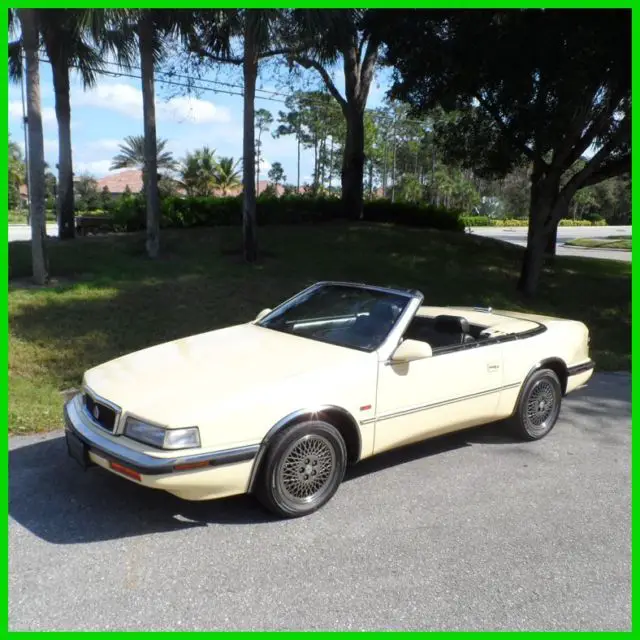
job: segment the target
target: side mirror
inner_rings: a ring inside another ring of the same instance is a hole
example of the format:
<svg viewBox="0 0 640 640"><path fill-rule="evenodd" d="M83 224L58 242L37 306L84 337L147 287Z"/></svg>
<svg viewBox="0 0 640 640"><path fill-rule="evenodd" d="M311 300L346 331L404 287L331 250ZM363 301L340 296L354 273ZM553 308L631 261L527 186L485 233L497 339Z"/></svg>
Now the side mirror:
<svg viewBox="0 0 640 640"><path fill-rule="evenodd" d="M391 356L391 363L405 363L416 360L428 358L432 356L432 348L428 343L411 339L407 339L402 342Z"/></svg>
<svg viewBox="0 0 640 640"><path fill-rule="evenodd" d="M272 311L273 310L269 308L265 308L258 313L254 321L254 322L258 322Z"/></svg>

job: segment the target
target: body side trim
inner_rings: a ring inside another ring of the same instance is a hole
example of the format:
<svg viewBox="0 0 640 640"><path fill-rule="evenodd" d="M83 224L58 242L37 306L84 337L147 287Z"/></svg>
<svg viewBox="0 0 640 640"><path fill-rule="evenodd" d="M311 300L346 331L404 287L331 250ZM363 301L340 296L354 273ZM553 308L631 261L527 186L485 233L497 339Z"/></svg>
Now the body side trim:
<svg viewBox="0 0 640 640"><path fill-rule="evenodd" d="M495 393L514 388L519 387L521 382L512 383L495 388L476 393L436 402L428 403L405 408L398 411L383 414L374 418L370 418L360 422L362 426L370 423L377 422L431 409L440 407Z"/></svg>
<svg viewBox="0 0 640 640"><path fill-rule="evenodd" d="M590 359L584 362L574 365L567 367L567 372L568 376L573 376L595 369L595 362Z"/></svg>

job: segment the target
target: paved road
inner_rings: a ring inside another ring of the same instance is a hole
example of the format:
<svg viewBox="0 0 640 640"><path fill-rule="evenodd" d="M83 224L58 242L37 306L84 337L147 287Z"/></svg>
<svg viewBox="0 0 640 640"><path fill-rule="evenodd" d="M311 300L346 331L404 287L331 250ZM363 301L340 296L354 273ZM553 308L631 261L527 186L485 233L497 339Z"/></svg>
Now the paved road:
<svg viewBox="0 0 640 640"><path fill-rule="evenodd" d="M31 231L30 226L14 224L15 225L9 225L8 238L9 242L18 241L31 241ZM53 237L57 237L58 233L57 224L47 224L46 228L47 230L47 235Z"/></svg>
<svg viewBox="0 0 640 640"><path fill-rule="evenodd" d="M603 238L613 235L631 235L631 226L612 226L610 227L558 227L558 237L557 254L562 255L626 261L631 261L631 252L619 250L590 249L586 248L565 246L563 244L570 240L581 238ZM477 227L472 230L473 234L494 238L522 246L526 246L527 236L527 229L522 227Z"/></svg>
<svg viewBox="0 0 640 640"><path fill-rule="evenodd" d="M272 521L247 497L210 503L188 503L137 486L99 470L84 473L67 457L61 436L13 438L10 443L9 620L11 630L66 629L412 629L628 629L630 625L630 380L624 375L596 374L590 387L567 398L559 424L549 436L536 444L513 442L494 426L436 440L367 461L356 467L329 504L312 516L292 521Z"/></svg>

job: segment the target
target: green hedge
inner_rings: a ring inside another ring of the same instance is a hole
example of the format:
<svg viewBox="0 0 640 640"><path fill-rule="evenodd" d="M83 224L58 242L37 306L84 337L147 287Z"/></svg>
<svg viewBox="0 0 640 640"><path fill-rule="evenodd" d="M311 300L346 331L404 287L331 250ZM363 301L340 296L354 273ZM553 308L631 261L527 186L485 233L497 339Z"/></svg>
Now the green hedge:
<svg viewBox="0 0 640 640"><path fill-rule="evenodd" d="M503 227L528 227L528 219L492 219L485 216L461 216L460 221L467 227L484 227L488 226ZM558 226L607 226L606 220L601 219L594 222L587 220L582 220L562 219Z"/></svg>
<svg viewBox="0 0 640 640"><path fill-rule="evenodd" d="M203 226L222 226L237 225L241 224L242 196L213 198L203 197L191 197L183 198L171 196L161 200L161 227L185 228ZM307 224L323 222L344 218L342 202L336 197L317 197L293 195L278 197L258 197L257 202L257 222L260 226L270 224ZM377 200L364 203L364 221L382 222L455 231L465 230L458 211L426 205L420 206L403 203L392 203L387 200ZM112 213L116 230L121 231L142 230L145 226L145 203L141 195L121 198L116 204Z"/></svg>

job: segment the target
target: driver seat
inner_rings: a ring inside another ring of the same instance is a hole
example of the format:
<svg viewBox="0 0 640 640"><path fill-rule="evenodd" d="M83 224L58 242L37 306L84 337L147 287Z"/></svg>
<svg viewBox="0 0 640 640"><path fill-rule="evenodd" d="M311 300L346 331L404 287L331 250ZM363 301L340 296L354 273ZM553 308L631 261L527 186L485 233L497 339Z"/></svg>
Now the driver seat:
<svg viewBox="0 0 640 640"><path fill-rule="evenodd" d="M435 332L443 336L443 344L437 345L441 347L476 342L470 333L469 324L467 319L461 316L445 315L440 315L435 317L434 322L434 326Z"/></svg>

